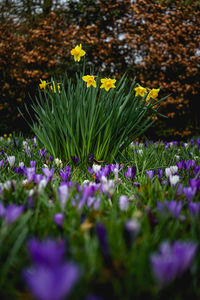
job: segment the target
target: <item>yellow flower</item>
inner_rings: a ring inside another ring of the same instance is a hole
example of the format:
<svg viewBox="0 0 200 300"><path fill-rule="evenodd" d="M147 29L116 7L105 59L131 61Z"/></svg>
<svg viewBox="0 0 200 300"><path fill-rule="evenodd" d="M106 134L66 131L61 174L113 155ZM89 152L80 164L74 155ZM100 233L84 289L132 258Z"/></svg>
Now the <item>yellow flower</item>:
<svg viewBox="0 0 200 300"><path fill-rule="evenodd" d="M40 89L45 89L48 84L44 79L44 81L40 79L41 83L40 85L39 83Z"/></svg>
<svg viewBox="0 0 200 300"><path fill-rule="evenodd" d="M114 88L117 87L113 84L117 81L114 79L107 78L109 79L106 78L102 79L101 80L102 86L101 84L100 88L103 88L107 91L111 90L110 89L110 88Z"/></svg>
<svg viewBox="0 0 200 300"><path fill-rule="evenodd" d="M56 86L54 81L53 83L53 87L51 83L50 88L50 89L55 92L53 93L56 93L58 89L59 94L60 92L60 85L62 84L58 83L57 84L57 89L56 91Z"/></svg>
<svg viewBox="0 0 200 300"><path fill-rule="evenodd" d="M141 95L139 96L144 97L147 92L147 89L141 86L139 86L135 88L136 93L135 96Z"/></svg>
<svg viewBox="0 0 200 300"><path fill-rule="evenodd" d="M87 81L87 88L91 86L91 85L96 88L96 82L94 78L94 76L86 75L87 76L83 76L82 78L86 83Z"/></svg>
<svg viewBox="0 0 200 300"><path fill-rule="evenodd" d="M150 98L155 99L156 99L158 95L160 89L154 89L150 90L149 94L147 96L147 102Z"/></svg>
<svg viewBox="0 0 200 300"><path fill-rule="evenodd" d="M74 60L79 62L81 57L85 55L86 53L83 49L82 51L82 47L81 43L79 47L78 44L75 48L71 50L71 55L72 55L74 56Z"/></svg>

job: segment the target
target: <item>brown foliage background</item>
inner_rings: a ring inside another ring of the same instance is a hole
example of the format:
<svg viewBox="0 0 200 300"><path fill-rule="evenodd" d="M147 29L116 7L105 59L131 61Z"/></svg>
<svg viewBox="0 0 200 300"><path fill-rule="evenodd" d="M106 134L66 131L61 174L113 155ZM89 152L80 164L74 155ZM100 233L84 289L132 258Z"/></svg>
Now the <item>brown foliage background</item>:
<svg viewBox="0 0 200 300"><path fill-rule="evenodd" d="M51 76L60 76L67 72L70 76L74 76L76 66L70 54L70 50L77 44L82 44L87 53L87 59L88 65L94 65L95 72L101 71L102 75L119 78L126 70L131 80L136 76L137 81L143 86L151 88L160 88L160 97L171 94L162 105L162 113L168 116L168 119L159 119L148 133L151 138L181 138L199 134L200 122L200 114L198 108L200 89L199 73L200 67L200 8L194 0L188 7L184 7L184 1L179 0L162 2L141 0L132 1L128 0L92 0L75 2L70 1L61 8L50 12L39 18L34 22L30 23L8 19L0 22L0 107L1 133L16 129L16 122L21 130L24 126L24 122L18 111L16 106L23 108L24 103L30 105L29 94L34 97L37 91L40 78L49 80Z"/></svg>

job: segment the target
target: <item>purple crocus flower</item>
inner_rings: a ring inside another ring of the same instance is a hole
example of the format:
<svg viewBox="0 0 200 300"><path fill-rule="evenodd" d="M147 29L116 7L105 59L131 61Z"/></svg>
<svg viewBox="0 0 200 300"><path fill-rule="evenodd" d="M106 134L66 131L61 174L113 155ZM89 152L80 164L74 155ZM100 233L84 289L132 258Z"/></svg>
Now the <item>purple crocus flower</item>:
<svg viewBox="0 0 200 300"><path fill-rule="evenodd" d="M58 191L60 203L61 208L64 209L68 198L69 194L68 186L65 184L63 184L59 186Z"/></svg>
<svg viewBox="0 0 200 300"><path fill-rule="evenodd" d="M96 199L95 197L88 197L87 200L87 207L91 207L94 203Z"/></svg>
<svg viewBox="0 0 200 300"><path fill-rule="evenodd" d="M176 193L177 195L181 195L183 189L183 185L180 183L177 187Z"/></svg>
<svg viewBox="0 0 200 300"><path fill-rule="evenodd" d="M62 213L56 213L54 216L54 220L55 224L59 227L62 227L64 219L64 214Z"/></svg>
<svg viewBox="0 0 200 300"><path fill-rule="evenodd" d="M50 163L51 165L53 161L53 157L50 155L48 158Z"/></svg>
<svg viewBox="0 0 200 300"><path fill-rule="evenodd" d="M97 235L101 249L102 253L106 263L110 264L111 262L111 256L109 247L108 243L107 234L106 230L103 224L102 223L98 223L96 227L97 233Z"/></svg>
<svg viewBox="0 0 200 300"><path fill-rule="evenodd" d="M200 186L200 180L198 179L192 178L190 179L189 180L189 184L192 189L194 189L198 190Z"/></svg>
<svg viewBox="0 0 200 300"><path fill-rule="evenodd" d="M42 171L43 173L46 177L48 181L51 181L52 178L54 173L54 169L53 167L50 171L49 168L42 168Z"/></svg>
<svg viewBox="0 0 200 300"><path fill-rule="evenodd" d="M192 138L190 141L191 147L195 146L194 145L194 140Z"/></svg>
<svg viewBox="0 0 200 300"><path fill-rule="evenodd" d="M169 201L165 200L163 204L162 202L157 202L157 207L158 211L162 213L165 212L169 212L176 218L178 218L181 210L182 208L182 201L177 202L179 201L173 200Z"/></svg>
<svg viewBox="0 0 200 300"><path fill-rule="evenodd" d="M25 167L24 167L18 166L20 167L14 167L14 171L19 174L24 175L25 173Z"/></svg>
<svg viewBox="0 0 200 300"><path fill-rule="evenodd" d="M5 153L4 150L1 150L0 152L1 152L3 157L5 157Z"/></svg>
<svg viewBox="0 0 200 300"><path fill-rule="evenodd" d="M63 182L65 182L69 181L70 177L70 167L68 166L66 166L64 171L61 169L59 169L59 174Z"/></svg>
<svg viewBox="0 0 200 300"><path fill-rule="evenodd" d="M34 174L33 176L33 180L35 184L37 184L43 180L44 179L45 179L43 175L41 174Z"/></svg>
<svg viewBox="0 0 200 300"><path fill-rule="evenodd" d="M134 167L129 168L131 167L128 167L127 172L124 172L124 176L127 178L130 178L132 182L133 180L134 182L136 171L136 166L132 166Z"/></svg>
<svg viewBox="0 0 200 300"><path fill-rule="evenodd" d="M157 169L157 172L159 181L161 181L163 176L163 169L161 168L162 169Z"/></svg>
<svg viewBox="0 0 200 300"><path fill-rule="evenodd" d="M62 259L65 252L65 243L62 241L57 242L52 239L47 239L40 242L35 238L31 238L33 239L30 239L27 246L28 246L29 254L34 262L35 264L49 266L55 266L62 262Z"/></svg>
<svg viewBox="0 0 200 300"><path fill-rule="evenodd" d="M115 169L112 170L112 165L105 165L103 168L103 174L106 178L107 177L110 175L111 171L112 171Z"/></svg>
<svg viewBox="0 0 200 300"><path fill-rule="evenodd" d="M24 210L24 206L18 206L14 204L11 204L7 206L5 214L5 219L9 225L10 224L12 223L16 220L17 220Z"/></svg>
<svg viewBox="0 0 200 300"><path fill-rule="evenodd" d="M86 201L88 197L92 197L99 187L98 185L91 185L89 186L85 184L84 186L83 184L83 189L82 196L79 202L78 207L79 211L82 208Z"/></svg>
<svg viewBox="0 0 200 300"><path fill-rule="evenodd" d="M78 155L76 156L71 156L72 160L75 164L78 164L79 160L79 156Z"/></svg>
<svg viewBox="0 0 200 300"><path fill-rule="evenodd" d="M196 165L196 161L194 160L187 160L189 161L184 161L183 164L185 168L186 169L190 169L190 168L195 166Z"/></svg>
<svg viewBox="0 0 200 300"><path fill-rule="evenodd" d="M184 187L183 190L183 192L185 196L188 201L192 201L196 193L196 188L186 187Z"/></svg>
<svg viewBox="0 0 200 300"><path fill-rule="evenodd" d="M39 156L40 155L44 160L46 156L48 152L46 152L48 151L44 149L40 149L38 152Z"/></svg>
<svg viewBox="0 0 200 300"><path fill-rule="evenodd" d="M88 162L91 163L93 163L94 156L95 155L91 153L89 156Z"/></svg>
<svg viewBox="0 0 200 300"><path fill-rule="evenodd" d="M189 211L192 216L196 216L200 214L200 202L192 202L192 201L188 203L188 205Z"/></svg>
<svg viewBox="0 0 200 300"><path fill-rule="evenodd" d="M65 251L65 246L63 241L59 242L49 239L42 242L38 242L35 238L29 241L28 246L29 252L34 264L30 269L25 270L23 275L28 287L32 293L37 299L42 300L60 300L66 297L69 293L80 275L78 268L74 263L69 263L63 260L63 256Z"/></svg>
<svg viewBox="0 0 200 300"><path fill-rule="evenodd" d="M194 175L197 176L199 176L200 166L200 165L196 165L198 166L194 166L193 172L194 170ZM197 174L198 174L199 175L197 175Z"/></svg>
<svg viewBox="0 0 200 300"><path fill-rule="evenodd" d="M0 168L3 167L4 161L5 160L0 160Z"/></svg>
<svg viewBox="0 0 200 300"><path fill-rule="evenodd" d="M160 247L159 253L153 254L150 257L152 269L153 274L158 284L162 287L166 286L171 282L177 277L181 276L190 266L193 258L195 254L197 246L195 243L190 242L186 242L176 241L172 246L167 242L162 243Z"/></svg>
<svg viewBox="0 0 200 300"><path fill-rule="evenodd" d="M3 184L0 183L0 196L2 194L3 190Z"/></svg>
<svg viewBox="0 0 200 300"><path fill-rule="evenodd" d="M176 164L179 170L183 170L182 169L184 165L184 161L179 161L181 162L177 162Z"/></svg>
<svg viewBox="0 0 200 300"><path fill-rule="evenodd" d="M31 168L36 167L36 161L30 161L30 166Z"/></svg>
<svg viewBox="0 0 200 300"><path fill-rule="evenodd" d="M26 167L25 172L27 179L28 183L29 182L33 180L33 176L35 175L35 167L29 167L31 168L27 168Z"/></svg>
<svg viewBox="0 0 200 300"><path fill-rule="evenodd" d="M149 170L147 171L146 172L146 176L147 174L149 178L152 179L155 173L155 171L153 170Z"/></svg>
<svg viewBox="0 0 200 300"><path fill-rule="evenodd" d="M185 270L189 267L195 254L197 247L198 246L194 243L190 242L182 242L176 241L173 245L173 255L177 257L178 258L177 271L177 275L180 276L182 275Z"/></svg>
<svg viewBox="0 0 200 300"><path fill-rule="evenodd" d="M200 139L199 138L196 140L198 149L200 149Z"/></svg>
<svg viewBox="0 0 200 300"><path fill-rule="evenodd" d="M94 201L93 207L95 211L98 211L101 201L101 197L98 197L95 202Z"/></svg>

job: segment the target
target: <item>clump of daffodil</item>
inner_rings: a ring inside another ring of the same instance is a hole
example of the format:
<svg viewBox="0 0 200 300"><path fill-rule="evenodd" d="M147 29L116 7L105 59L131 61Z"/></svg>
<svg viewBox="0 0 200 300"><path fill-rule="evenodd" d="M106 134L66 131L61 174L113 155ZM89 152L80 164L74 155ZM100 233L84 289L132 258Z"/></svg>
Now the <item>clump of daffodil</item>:
<svg viewBox="0 0 200 300"><path fill-rule="evenodd" d="M95 76L87 75L83 76L82 78L87 84L87 88L91 86L91 85L96 88L96 85Z"/></svg>
<svg viewBox="0 0 200 300"><path fill-rule="evenodd" d="M40 88L41 89L45 89L48 84L45 80L41 80L40 78L41 83L39 84Z"/></svg>
<svg viewBox="0 0 200 300"><path fill-rule="evenodd" d="M62 84L58 83L57 84L57 90L56 87L55 82L53 82L53 86L51 83L50 88L54 93L56 93L58 89L58 93L60 93L60 85Z"/></svg>
<svg viewBox="0 0 200 300"><path fill-rule="evenodd" d="M139 85L139 86L134 89L136 93L135 96L141 95L139 96L144 97L147 92L147 89Z"/></svg>
<svg viewBox="0 0 200 300"><path fill-rule="evenodd" d="M113 84L117 81L115 79L105 78L103 79L101 79L102 86L101 84L100 88L104 88L107 92L108 90L109 92L110 88L114 88L117 87Z"/></svg>
<svg viewBox="0 0 200 300"><path fill-rule="evenodd" d="M83 56L87 53L82 49L82 47L81 43L78 47L78 45L73 49L71 51L71 55L75 56L74 57L74 60L79 62L82 56Z"/></svg>
<svg viewBox="0 0 200 300"><path fill-rule="evenodd" d="M159 90L161 89L154 89L150 90L147 96L147 101L152 98L152 99L156 99L158 96Z"/></svg>

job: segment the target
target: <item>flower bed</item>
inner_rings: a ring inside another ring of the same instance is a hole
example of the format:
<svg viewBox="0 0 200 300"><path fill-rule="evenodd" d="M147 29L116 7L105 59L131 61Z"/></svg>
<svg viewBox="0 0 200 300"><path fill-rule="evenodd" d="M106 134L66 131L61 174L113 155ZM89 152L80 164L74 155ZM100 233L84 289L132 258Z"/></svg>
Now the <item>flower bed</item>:
<svg viewBox="0 0 200 300"><path fill-rule="evenodd" d="M88 165L79 164L77 156L70 165L58 158L53 158L46 150L41 147L36 138L11 137L0 137L0 258L1 262L0 275L0 291L1 299L33 299L51 300L70 299L159 299L167 297L168 299L199 298L200 294L199 284L200 272L199 242L200 224L199 220L200 212L200 139L194 139L187 143L169 142L158 142L132 143L122 154L121 161L114 161L110 164L98 164L91 155Z"/></svg>

